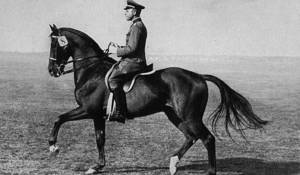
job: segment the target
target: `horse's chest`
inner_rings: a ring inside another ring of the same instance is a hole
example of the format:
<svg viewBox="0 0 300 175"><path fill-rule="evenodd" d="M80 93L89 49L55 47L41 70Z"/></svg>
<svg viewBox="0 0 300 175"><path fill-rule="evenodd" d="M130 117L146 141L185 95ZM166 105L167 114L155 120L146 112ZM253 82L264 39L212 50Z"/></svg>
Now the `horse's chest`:
<svg viewBox="0 0 300 175"><path fill-rule="evenodd" d="M105 87L103 87L96 82L92 82L84 85L80 88L76 89L75 95L76 93L76 99L82 103L83 105L86 104L88 105L91 104L99 103L102 98L104 94L104 91Z"/></svg>

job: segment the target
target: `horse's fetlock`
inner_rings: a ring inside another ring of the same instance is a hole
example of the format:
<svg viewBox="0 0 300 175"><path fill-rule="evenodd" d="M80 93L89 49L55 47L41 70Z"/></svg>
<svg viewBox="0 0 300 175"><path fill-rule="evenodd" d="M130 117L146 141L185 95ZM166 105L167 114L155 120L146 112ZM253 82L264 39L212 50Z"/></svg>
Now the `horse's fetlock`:
<svg viewBox="0 0 300 175"><path fill-rule="evenodd" d="M210 169L207 171L207 175L216 175L216 170L214 169Z"/></svg>
<svg viewBox="0 0 300 175"><path fill-rule="evenodd" d="M208 137L203 141L205 145L210 144L214 144L215 142L215 140L214 136L210 135L208 135Z"/></svg>
<svg viewBox="0 0 300 175"><path fill-rule="evenodd" d="M50 146L55 145L56 142L52 137L48 142Z"/></svg>

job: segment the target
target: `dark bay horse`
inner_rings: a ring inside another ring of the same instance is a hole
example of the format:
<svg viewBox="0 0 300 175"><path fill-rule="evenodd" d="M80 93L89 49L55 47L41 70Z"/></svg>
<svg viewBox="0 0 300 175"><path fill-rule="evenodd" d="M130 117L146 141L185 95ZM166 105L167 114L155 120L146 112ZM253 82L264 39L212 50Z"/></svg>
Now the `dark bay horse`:
<svg viewBox="0 0 300 175"><path fill-rule="evenodd" d="M203 123L202 119L208 99L208 89L206 81L211 81L219 88L221 96L221 101L219 105L210 117L212 122L213 133L215 132L216 126L219 120L224 120L226 130L230 137L229 128L230 126L243 135L244 129L261 129L267 122L255 115L249 102L241 95L235 91L217 77L210 75L202 75L186 70L175 67L158 70L153 74L144 76L138 78L134 87L130 92L126 94L128 113L131 118L139 117L163 111L168 118L184 135L186 139L182 146L170 159L170 173L175 175L178 162L193 144L199 139L202 141L208 152L208 158L209 164L208 175L216 175L216 165L215 138ZM59 128L65 122L91 118L94 122L96 141L99 154L99 160L96 165L91 167L85 174L92 174L101 172L105 165L105 156L104 152L105 138L105 112L109 91L106 86L104 81L106 73L116 61L103 52L96 42L87 35L77 30L69 28L57 28L55 25L51 26L51 44L48 70L51 76L57 77L68 72L74 72L75 91L74 92L78 107L59 116L55 122L49 139L50 151L54 153L58 153L58 148L56 145ZM64 71L64 66L69 63L73 63L73 70Z"/></svg>

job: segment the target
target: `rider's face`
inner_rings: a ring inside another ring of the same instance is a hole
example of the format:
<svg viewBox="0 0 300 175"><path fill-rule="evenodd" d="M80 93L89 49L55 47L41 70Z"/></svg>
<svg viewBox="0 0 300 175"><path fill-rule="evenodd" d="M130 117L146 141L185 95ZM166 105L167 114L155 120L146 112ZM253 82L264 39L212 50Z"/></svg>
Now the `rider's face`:
<svg viewBox="0 0 300 175"><path fill-rule="evenodd" d="M130 9L126 9L125 12L125 16L127 21L131 21L134 17L136 13L136 9L132 8L128 8Z"/></svg>

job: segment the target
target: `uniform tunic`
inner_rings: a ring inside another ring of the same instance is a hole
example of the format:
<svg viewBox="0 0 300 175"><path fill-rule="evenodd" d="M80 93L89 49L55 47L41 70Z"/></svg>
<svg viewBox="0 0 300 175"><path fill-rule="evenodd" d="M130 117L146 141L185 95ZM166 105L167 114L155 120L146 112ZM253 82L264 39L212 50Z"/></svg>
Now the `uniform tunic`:
<svg viewBox="0 0 300 175"><path fill-rule="evenodd" d="M126 45L117 48L117 57L121 57L120 61L116 64L109 78L109 80L110 86L112 90L123 84L124 81L131 77L138 72L142 71L146 66L145 49L147 34L147 30L141 19L142 18L137 18L135 19L134 19L132 24L130 27L129 31L126 36Z"/></svg>

